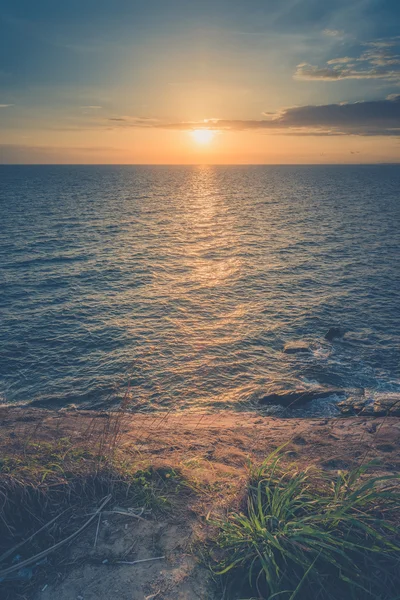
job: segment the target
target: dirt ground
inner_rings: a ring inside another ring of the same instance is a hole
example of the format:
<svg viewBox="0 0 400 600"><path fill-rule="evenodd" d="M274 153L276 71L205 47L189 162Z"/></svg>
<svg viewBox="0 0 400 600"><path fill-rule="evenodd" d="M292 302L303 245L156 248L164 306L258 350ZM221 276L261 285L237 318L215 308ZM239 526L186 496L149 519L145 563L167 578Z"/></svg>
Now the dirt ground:
<svg viewBox="0 0 400 600"><path fill-rule="evenodd" d="M202 489L201 493L192 495L185 507L162 518L144 514L142 520L126 515L104 513L71 545L66 577L65 571L59 582L45 584L33 599L38 600L174 600L221 599L223 590L217 590L208 569L200 564L191 550L198 540L207 537L206 517L212 512L219 512L238 498L243 491L248 472L248 461L261 462L271 451L285 443L286 460L301 468L314 466L334 475L335 471L350 468L377 458L380 464L373 468L381 473L400 472L400 418L281 419L248 413L221 412L217 414L167 413L152 415L125 415L122 420L118 443L120 450L135 461L138 468L150 465L176 467L194 486ZM81 411L56 412L26 408L0 409L0 445L28 436L51 441L65 435L83 443L90 432L101 432L110 417L106 414ZM121 564L140 560L147 561L134 564Z"/></svg>
<svg viewBox="0 0 400 600"><path fill-rule="evenodd" d="M96 548L93 547L97 528L95 524L86 534L79 538L70 552L70 565L68 575L58 584L53 584L43 588L35 597L38 600L104 600L108 599L129 600L173 600L207 600L215 597L215 592L208 569L200 565L190 552L193 533L189 525L171 519L159 521L149 518L145 521L138 521L129 517L113 515L101 518ZM122 564L141 560L146 561L133 564Z"/></svg>

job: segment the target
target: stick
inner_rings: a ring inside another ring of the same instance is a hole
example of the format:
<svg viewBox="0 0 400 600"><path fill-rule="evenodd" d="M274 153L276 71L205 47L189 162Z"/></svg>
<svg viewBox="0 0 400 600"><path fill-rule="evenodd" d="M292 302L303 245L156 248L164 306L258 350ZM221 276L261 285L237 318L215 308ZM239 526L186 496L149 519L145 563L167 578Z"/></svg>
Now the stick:
<svg viewBox="0 0 400 600"><path fill-rule="evenodd" d="M99 513L98 522L96 532L94 544L94 548L96 548L98 536L100 524L101 518L101 513Z"/></svg>
<svg viewBox="0 0 400 600"><path fill-rule="evenodd" d="M165 556L164 556L152 558L137 560L132 562L126 561L117 561L117 564L134 565L140 563L148 562L153 561L165 559Z"/></svg>
<svg viewBox="0 0 400 600"><path fill-rule="evenodd" d="M51 547L39 553L34 556L8 568L0 572L0 579L12 573L32 564L48 555L49 554L70 541L80 534L94 519L101 511L104 506L111 500L112 496L108 495L104 500L101 505L93 515L75 532L63 540L62 540Z"/></svg>
<svg viewBox="0 0 400 600"><path fill-rule="evenodd" d="M119 514L125 516L129 516L137 519L146 522L147 520L140 516L140 515L126 511L114 510L110 511L104 511L104 514Z"/></svg>
<svg viewBox="0 0 400 600"><path fill-rule="evenodd" d="M127 549L122 558L125 558L136 545L137 544L137 540L135 540L131 546Z"/></svg>

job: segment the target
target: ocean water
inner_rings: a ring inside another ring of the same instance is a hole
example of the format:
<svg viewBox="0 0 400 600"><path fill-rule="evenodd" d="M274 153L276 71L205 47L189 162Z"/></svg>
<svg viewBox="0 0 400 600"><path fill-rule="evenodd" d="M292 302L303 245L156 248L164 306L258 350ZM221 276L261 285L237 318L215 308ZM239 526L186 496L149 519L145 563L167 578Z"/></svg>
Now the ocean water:
<svg viewBox="0 0 400 600"><path fill-rule="evenodd" d="M400 391L400 166L184 166L1 166L0 174L0 401L17 404L34 401L50 408L71 405L102 408L117 405L127 389L132 410L249 408L256 404L257 398L280 387L328 385L384 391ZM306 355L288 355L281 352L286 341L305 340L313 351ZM308 406L303 414L327 414L334 409L336 398ZM338 324L347 330L345 338L332 344L323 339L328 327Z"/></svg>

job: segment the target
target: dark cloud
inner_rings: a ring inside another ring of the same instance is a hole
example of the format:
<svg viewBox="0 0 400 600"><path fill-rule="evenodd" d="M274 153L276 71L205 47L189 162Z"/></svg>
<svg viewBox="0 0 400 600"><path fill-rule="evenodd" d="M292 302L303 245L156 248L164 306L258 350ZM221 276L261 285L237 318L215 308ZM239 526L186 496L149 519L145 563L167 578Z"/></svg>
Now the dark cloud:
<svg viewBox="0 0 400 600"><path fill-rule="evenodd" d="M295 107L285 110L279 118L279 122L286 126L293 126L308 127L312 126L323 127L332 127L344 130L367 127L381 130L384 129L400 128L400 95L395 95L383 100L313 106L309 106Z"/></svg>
<svg viewBox="0 0 400 600"><path fill-rule="evenodd" d="M287 108L273 115L268 112L266 120L213 120L198 122L166 123L157 126L172 129L190 130L200 128L223 130L269 130L288 135L344 135L348 134L370 136L400 136L400 95L392 95L385 99L373 101L323 105L311 105Z"/></svg>

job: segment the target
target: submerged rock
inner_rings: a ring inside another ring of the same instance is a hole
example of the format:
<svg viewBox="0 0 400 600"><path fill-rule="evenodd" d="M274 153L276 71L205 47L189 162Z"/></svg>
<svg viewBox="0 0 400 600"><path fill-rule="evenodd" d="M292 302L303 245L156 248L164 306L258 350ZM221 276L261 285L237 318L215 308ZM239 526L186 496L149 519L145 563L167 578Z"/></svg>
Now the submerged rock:
<svg viewBox="0 0 400 600"><path fill-rule="evenodd" d="M335 326L337 327L331 327L325 335L325 339L329 341L333 341L334 339L343 338L345 332L341 327Z"/></svg>
<svg viewBox="0 0 400 600"><path fill-rule="evenodd" d="M306 342L302 341L292 341L294 342L290 342L286 343L284 347L283 352L289 354L304 353L308 353L311 351L309 346Z"/></svg>
<svg viewBox="0 0 400 600"><path fill-rule="evenodd" d="M344 389L332 388L318 388L316 389L301 389L284 391L284 390L268 394L259 399L259 404L275 404L292 408L305 404L313 400L326 398L332 395L344 395L345 393Z"/></svg>
<svg viewBox="0 0 400 600"><path fill-rule="evenodd" d="M400 393L378 393L374 395L365 397L351 396L343 401L338 403L338 408L344 416L362 415L363 416L400 416Z"/></svg>
<svg viewBox="0 0 400 600"><path fill-rule="evenodd" d="M371 398L356 396L357 397L351 396L343 401L339 402L337 406L342 414L346 416L352 416L360 414L367 415L373 415L373 404Z"/></svg>

